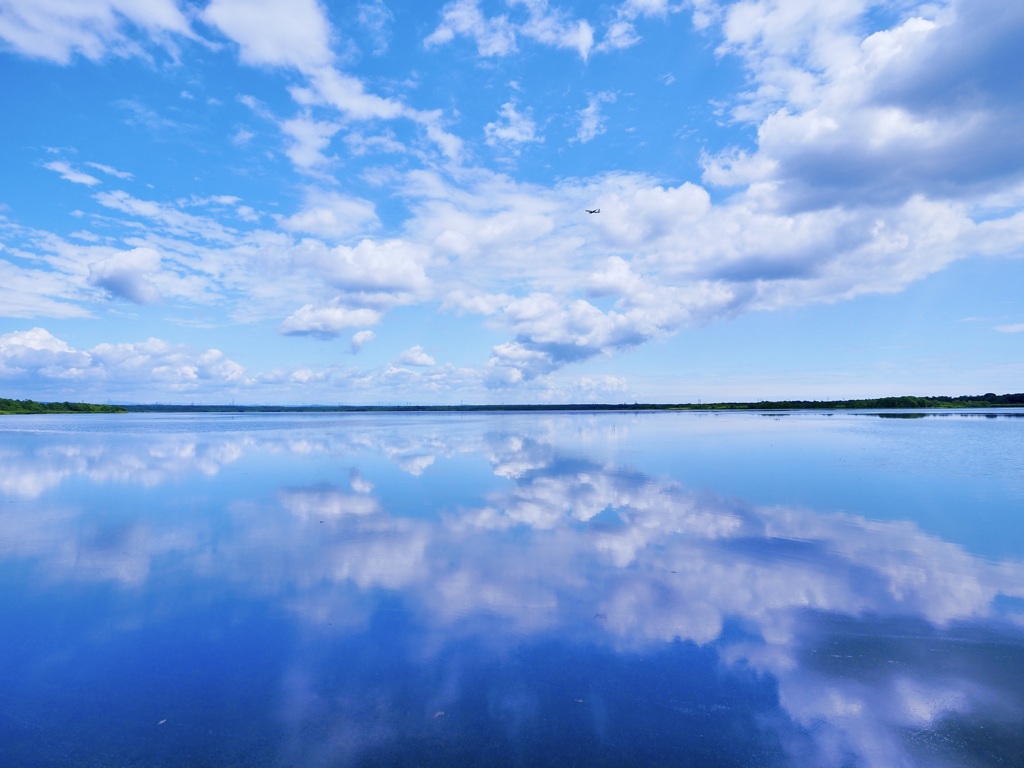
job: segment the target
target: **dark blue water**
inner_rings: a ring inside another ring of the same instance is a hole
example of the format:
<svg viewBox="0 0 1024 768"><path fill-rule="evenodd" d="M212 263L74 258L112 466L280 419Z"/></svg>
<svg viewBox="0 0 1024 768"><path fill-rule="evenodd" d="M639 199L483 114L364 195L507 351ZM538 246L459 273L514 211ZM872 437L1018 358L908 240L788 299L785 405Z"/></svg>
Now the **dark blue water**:
<svg viewBox="0 0 1024 768"><path fill-rule="evenodd" d="M1024 419L1008 411L893 419L869 415L722 413L4 417L0 422L0 766L976 766L1024 764Z"/></svg>

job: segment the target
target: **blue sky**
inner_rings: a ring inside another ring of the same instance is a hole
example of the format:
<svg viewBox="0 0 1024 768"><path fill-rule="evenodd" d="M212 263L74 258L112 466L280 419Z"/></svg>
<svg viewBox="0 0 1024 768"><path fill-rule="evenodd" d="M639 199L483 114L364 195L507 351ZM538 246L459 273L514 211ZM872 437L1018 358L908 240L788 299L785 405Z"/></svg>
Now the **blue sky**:
<svg viewBox="0 0 1024 768"><path fill-rule="evenodd" d="M1024 59L1024 6L999 0L936 2L845 0L622 0L615 2L504 0L315 2L311 0L86 0L0 0L0 142L0 396L126 402L375 403L670 402L1024 391Z"/></svg>

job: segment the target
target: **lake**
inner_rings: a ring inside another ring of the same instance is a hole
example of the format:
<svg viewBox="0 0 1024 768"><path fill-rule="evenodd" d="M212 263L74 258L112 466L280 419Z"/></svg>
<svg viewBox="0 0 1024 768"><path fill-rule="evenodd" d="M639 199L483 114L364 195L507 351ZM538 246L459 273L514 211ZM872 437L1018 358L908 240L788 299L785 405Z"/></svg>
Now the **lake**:
<svg viewBox="0 0 1024 768"><path fill-rule="evenodd" d="M978 766L1024 765L1024 411L927 413L533 413L28 416L0 418L0 766Z"/></svg>

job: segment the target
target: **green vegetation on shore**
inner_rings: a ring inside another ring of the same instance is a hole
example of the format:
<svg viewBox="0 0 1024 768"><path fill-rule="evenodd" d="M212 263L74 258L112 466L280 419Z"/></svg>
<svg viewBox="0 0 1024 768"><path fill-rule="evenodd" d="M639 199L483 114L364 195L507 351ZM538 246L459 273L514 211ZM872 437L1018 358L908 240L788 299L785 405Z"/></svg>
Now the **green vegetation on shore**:
<svg viewBox="0 0 1024 768"><path fill-rule="evenodd" d="M77 413L125 413L126 409L119 406L64 402L54 402L44 403L31 400L16 400L4 398L0 398L0 414L54 414Z"/></svg>
<svg viewBox="0 0 1024 768"><path fill-rule="evenodd" d="M295 406L245 405L178 405L170 404L126 405L124 409L133 412L201 413L322 412L467 412L494 411L510 412L531 411L576 411L699 410L708 411L731 410L812 410L867 409L966 408L1024 407L1024 393L999 395L988 393L975 396L938 396L926 397L908 396L836 401L807 401L803 400L682 404L513 404L491 405L328 405Z"/></svg>
<svg viewBox="0 0 1024 768"><path fill-rule="evenodd" d="M987 393L983 395L943 396L906 396L830 401L807 401L803 400L783 401L763 401L755 403L718 403L681 407L708 410L823 410L846 409L894 409L1019 407L1024 406L1024 393L997 395L993 393Z"/></svg>
<svg viewBox="0 0 1024 768"><path fill-rule="evenodd" d="M0 414L124 413L129 412L164 413L287 413L310 412L462 412L500 411L507 412L536 411L619 411L694 410L707 411L740 410L760 411L769 410L801 410L890 409L1024 407L1024 393L998 395L988 393L974 396L906 396L834 401L811 401L807 400L665 404L622 403L618 404L529 404L473 405L314 405L307 406L151 404L119 406L64 402L43 403L30 400L16 400L0 398Z"/></svg>

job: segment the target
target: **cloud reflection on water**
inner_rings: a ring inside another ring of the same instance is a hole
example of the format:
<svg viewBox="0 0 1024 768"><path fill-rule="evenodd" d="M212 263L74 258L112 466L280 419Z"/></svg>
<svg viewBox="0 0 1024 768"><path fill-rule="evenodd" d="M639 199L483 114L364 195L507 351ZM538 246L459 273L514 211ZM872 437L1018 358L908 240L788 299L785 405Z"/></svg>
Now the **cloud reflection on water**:
<svg viewBox="0 0 1024 768"><path fill-rule="evenodd" d="M133 589L159 590L165 582L217 583L287 608L303 632L344 642L377 631L382 609L398 609L417 642L402 646L404 668L443 667L426 710L443 711L465 696L469 673L452 659L453 649L472 641L497 656L549 639L631 659L686 643L713 649L723 670L773 681L783 717L793 725L779 731L787 759L797 765L917 765L924 755L934 764L969 765L982 753L966 734L1007 734L1024 721L1024 642L1019 619L995 610L997 598L1024 599L1024 564L980 559L957 544L923 532L912 520L887 521L787 506L760 506L685 486L673 478L644 473L642 452L626 464L609 459L605 448L629 441L620 422L603 432L599 421L576 422L575 440L566 439L565 420L536 420L488 422L446 432L444 422L292 434L287 430L136 436L125 444L60 435L18 450L16 441L4 440L0 491L22 503L5 505L0 517L0 558L29 561L52 583L109 581ZM341 744L355 762L392 739L403 718L390 710L387 681L375 682L380 707L370 716L359 688L324 691L322 639L295 651L280 686L282 722L294 730L288 758L307 765L339 761ZM161 485L242 470L251 462L263 470L267 493L236 478L226 500L193 483L179 496L166 498ZM443 460L464 455L487 461L494 478L489 490L466 498L458 471ZM492 704L503 722L533 722L541 705L528 684ZM399 476L371 468L380 457L405 474L415 497L399 512L384 502ZM47 492L82 480L96 487L120 484L137 490L72 499ZM331 471L307 484L292 483L304 461L327 458ZM334 719L318 740L299 736L316 712ZM116 498L121 511L93 506ZM960 734L962 747L949 747L950 734Z"/></svg>

